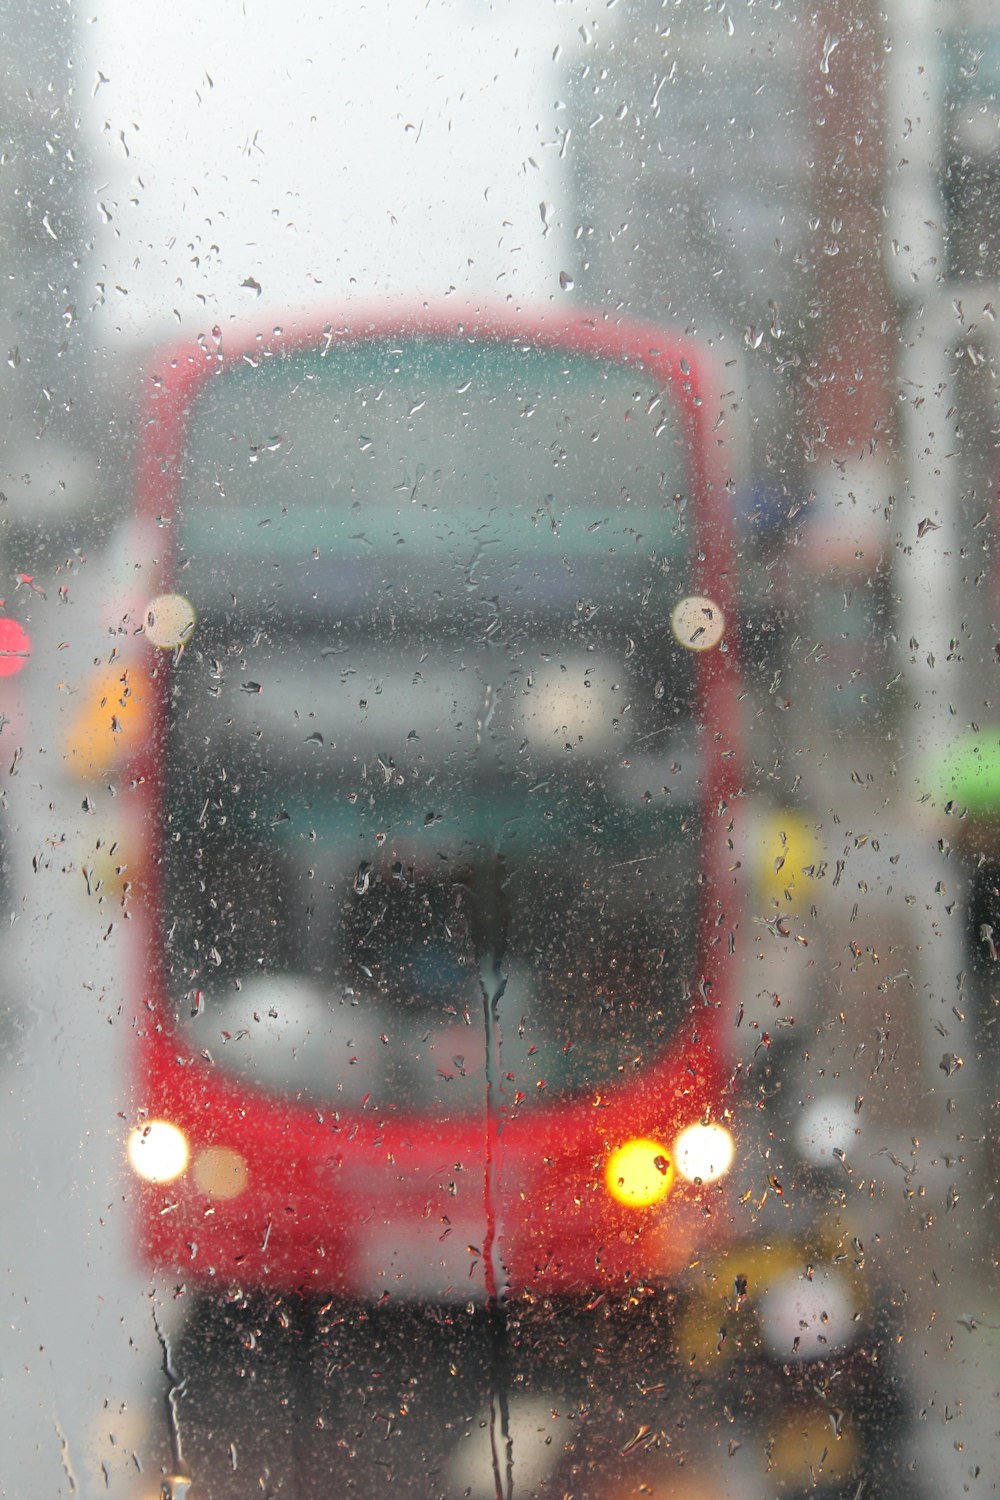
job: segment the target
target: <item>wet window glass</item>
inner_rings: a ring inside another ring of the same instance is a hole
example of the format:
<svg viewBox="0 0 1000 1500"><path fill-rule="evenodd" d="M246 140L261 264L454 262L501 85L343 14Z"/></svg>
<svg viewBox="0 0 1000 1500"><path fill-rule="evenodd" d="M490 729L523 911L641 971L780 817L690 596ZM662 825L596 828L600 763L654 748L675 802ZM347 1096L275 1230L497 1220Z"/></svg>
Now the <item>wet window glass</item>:
<svg viewBox="0 0 1000 1500"><path fill-rule="evenodd" d="M1000 13L990 0L587 0L208 6L0 4L8 26L0 98L0 379L0 1064L6 1141L4 1443L12 1494L143 1500L344 1495L429 1497L974 1497L994 1485L1000 844L999 577Z"/></svg>

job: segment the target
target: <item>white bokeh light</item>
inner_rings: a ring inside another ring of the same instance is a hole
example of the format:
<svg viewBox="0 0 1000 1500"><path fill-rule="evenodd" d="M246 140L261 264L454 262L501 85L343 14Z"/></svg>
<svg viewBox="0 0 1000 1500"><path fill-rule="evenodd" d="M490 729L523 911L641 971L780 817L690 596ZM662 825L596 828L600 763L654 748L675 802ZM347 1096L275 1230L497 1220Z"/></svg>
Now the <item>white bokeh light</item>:
<svg viewBox="0 0 1000 1500"><path fill-rule="evenodd" d="M189 1153L185 1136L179 1128L168 1121L155 1120L134 1128L129 1137L127 1151L129 1162L135 1172L146 1181L153 1183L170 1182L186 1169Z"/></svg>
<svg viewBox="0 0 1000 1500"><path fill-rule="evenodd" d="M723 1126L716 1123L692 1125L681 1131L674 1143L675 1160L678 1170L685 1179L692 1182L712 1182L722 1177L731 1167L734 1156L734 1143L731 1133Z"/></svg>

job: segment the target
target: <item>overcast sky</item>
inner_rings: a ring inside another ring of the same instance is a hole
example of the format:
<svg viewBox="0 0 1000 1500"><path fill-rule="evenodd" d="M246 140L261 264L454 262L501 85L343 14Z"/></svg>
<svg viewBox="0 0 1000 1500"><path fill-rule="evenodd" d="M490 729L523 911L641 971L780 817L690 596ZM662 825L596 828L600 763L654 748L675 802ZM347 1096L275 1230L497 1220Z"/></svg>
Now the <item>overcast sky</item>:
<svg viewBox="0 0 1000 1500"><path fill-rule="evenodd" d="M98 339L195 327L294 309L385 298L511 297L519 304L566 300L558 282L574 228L564 133L571 121L559 102L568 64L578 59L589 7L532 0L425 0L379 0L359 5L273 4L273 0L175 0L168 6L139 6L132 0L101 0L83 27L80 90L87 102L95 167L94 254L87 301L105 304L93 324ZM552 204L546 234L540 203Z"/></svg>

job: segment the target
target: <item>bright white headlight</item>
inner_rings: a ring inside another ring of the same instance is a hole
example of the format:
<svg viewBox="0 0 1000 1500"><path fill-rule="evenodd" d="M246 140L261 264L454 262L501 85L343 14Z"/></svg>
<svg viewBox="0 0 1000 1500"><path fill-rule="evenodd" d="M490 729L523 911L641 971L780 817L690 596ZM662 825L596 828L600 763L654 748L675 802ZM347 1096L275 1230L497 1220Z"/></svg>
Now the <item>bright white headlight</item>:
<svg viewBox="0 0 1000 1500"><path fill-rule="evenodd" d="M730 1132L722 1125L715 1123L692 1125L681 1131L674 1142L674 1152L677 1169L687 1181L704 1183L718 1180L730 1169L734 1155L734 1143Z"/></svg>
<svg viewBox="0 0 1000 1500"><path fill-rule="evenodd" d="M155 1120L136 1127L129 1136L127 1148L128 1159L134 1171L145 1180L152 1183L164 1183L173 1180L185 1170L189 1156L187 1141L179 1128L167 1121Z"/></svg>

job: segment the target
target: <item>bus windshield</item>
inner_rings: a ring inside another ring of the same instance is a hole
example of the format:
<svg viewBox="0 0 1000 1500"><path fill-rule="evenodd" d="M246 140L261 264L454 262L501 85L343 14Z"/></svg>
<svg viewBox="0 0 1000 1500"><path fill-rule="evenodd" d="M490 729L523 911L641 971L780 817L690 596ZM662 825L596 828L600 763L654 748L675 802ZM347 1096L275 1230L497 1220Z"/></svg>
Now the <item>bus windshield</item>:
<svg viewBox="0 0 1000 1500"><path fill-rule="evenodd" d="M688 451L671 397L638 368L537 346L427 338L364 341L222 368L201 388L188 418L179 509L173 520L174 584L197 620L172 669L164 802L165 971L173 1006L215 1061L267 1086L334 1103L373 1099L387 1108L460 1112L481 1104L488 1035L483 1010L497 1028L507 1107L611 1081L653 1061L689 1004L695 957L700 826L692 650L671 619L692 590L695 542L686 503Z"/></svg>

